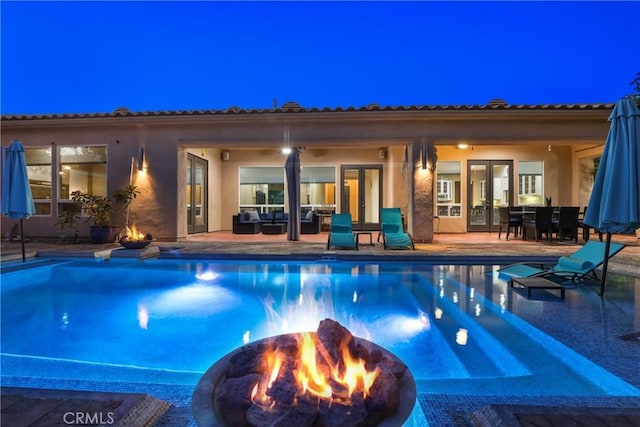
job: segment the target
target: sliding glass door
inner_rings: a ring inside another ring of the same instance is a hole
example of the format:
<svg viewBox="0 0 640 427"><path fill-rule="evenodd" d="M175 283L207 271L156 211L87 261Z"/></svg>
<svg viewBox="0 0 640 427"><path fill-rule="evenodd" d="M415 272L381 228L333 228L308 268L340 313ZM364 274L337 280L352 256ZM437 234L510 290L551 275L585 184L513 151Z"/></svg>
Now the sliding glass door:
<svg viewBox="0 0 640 427"><path fill-rule="evenodd" d="M189 234L195 233L206 232L207 228L207 171L208 164L206 160L188 153L187 180L187 225Z"/></svg>
<svg viewBox="0 0 640 427"><path fill-rule="evenodd" d="M468 201L467 210L467 231L497 231L499 227L499 212L498 208L512 205L513 197L513 160L469 160L467 175L468 179L467 186Z"/></svg>
<svg viewBox="0 0 640 427"><path fill-rule="evenodd" d="M350 213L352 217L353 225L354 230L380 230L380 210L382 206L382 165L376 165L374 166L368 165L366 166L343 166L341 169L341 179L342 185L341 192L342 196L340 209L341 213Z"/></svg>

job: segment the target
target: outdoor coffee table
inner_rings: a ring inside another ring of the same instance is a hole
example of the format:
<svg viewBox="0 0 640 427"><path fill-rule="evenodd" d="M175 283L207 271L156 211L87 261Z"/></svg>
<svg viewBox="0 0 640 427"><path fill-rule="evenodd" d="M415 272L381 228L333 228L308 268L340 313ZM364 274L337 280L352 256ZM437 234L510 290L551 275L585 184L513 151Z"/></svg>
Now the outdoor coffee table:
<svg viewBox="0 0 640 427"><path fill-rule="evenodd" d="M262 224L261 228L263 234L272 235L282 234L286 232L286 224L282 223L264 223L266 224Z"/></svg>
<svg viewBox="0 0 640 427"><path fill-rule="evenodd" d="M527 278L512 278L510 283L511 287L515 287L515 283L521 287L524 287L527 291L527 298L530 298L532 289L559 290L561 299L565 299L565 287L545 278L541 277L531 277Z"/></svg>

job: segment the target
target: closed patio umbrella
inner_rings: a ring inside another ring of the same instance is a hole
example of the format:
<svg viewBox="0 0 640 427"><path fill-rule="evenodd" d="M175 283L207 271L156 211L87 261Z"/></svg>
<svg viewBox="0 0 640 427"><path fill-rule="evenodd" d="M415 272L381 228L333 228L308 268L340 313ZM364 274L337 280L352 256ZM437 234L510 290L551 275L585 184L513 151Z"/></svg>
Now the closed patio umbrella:
<svg viewBox="0 0 640 427"><path fill-rule="evenodd" d="M298 241L300 238L300 210L301 206L300 197L300 151L295 147L288 156L285 165L285 173L287 181L289 213L288 218L287 239L293 241Z"/></svg>
<svg viewBox="0 0 640 427"><path fill-rule="evenodd" d="M23 223L23 219L29 217L35 213L35 208L29 183L26 166L24 148L21 142L14 140L6 150L4 165L2 187L2 213L11 219L20 219L20 231L22 250L22 260L25 261L25 245Z"/></svg>
<svg viewBox="0 0 640 427"><path fill-rule="evenodd" d="M640 228L640 112L633 97L625 97L617 102L608 119L611 123L609 131L599 165L587 210L583 222L606 234L605 254L608 255L612 233L629 234ZM608 256L604 257L600 295L604 295L608 260Z"/></svg>

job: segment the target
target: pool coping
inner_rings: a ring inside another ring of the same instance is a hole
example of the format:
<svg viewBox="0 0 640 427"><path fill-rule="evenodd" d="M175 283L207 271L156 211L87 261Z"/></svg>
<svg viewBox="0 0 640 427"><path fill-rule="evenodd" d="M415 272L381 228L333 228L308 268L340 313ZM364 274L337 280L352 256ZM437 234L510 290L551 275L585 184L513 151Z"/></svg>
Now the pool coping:
<svg viewBox="0 0 640 427"><path fill-rule="evenodd" d="M153 425L166 413L171 404L146 394L132 393L100 392L3 386L1 390L3 425L12 419L24 426L37 425L48 423L52 425L69 424L79 424L87 419L92 420L86 424L100 423L102 425L125 425L129 427L141 427Z"/></svg>

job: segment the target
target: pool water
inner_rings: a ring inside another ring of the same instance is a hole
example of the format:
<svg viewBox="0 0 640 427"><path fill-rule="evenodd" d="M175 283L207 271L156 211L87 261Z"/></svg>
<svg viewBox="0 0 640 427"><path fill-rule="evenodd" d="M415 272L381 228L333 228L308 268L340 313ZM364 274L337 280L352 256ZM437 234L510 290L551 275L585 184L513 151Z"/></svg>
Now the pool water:
<svg viewBox="0 0 640 427"><path fill-rule="evenodd" d="M474 290L481 286L490 293L506 293L507 284L492 273L496 266L482 266L386 263L213 261L176 261L172 260L120 261L67 260L36 268L2 274L2 299L1 303L3 375L38 376L75 379L86 374L86 370L72 369L73 365L111 367L104 381L149 381L150 376L191 373L200 375L219 358L245 343L282 333L315 330L320 320L331 317L351 330L354 335L373 341L393 352L408 365L421 392L464 391L483 394L639 395L639 391L509 313L506 299L495 305ZM47 369L30 372L31 360L47 360ZM150 372L131 379L131 368ZM22 363L5 363L16 356Z"/></svg>

